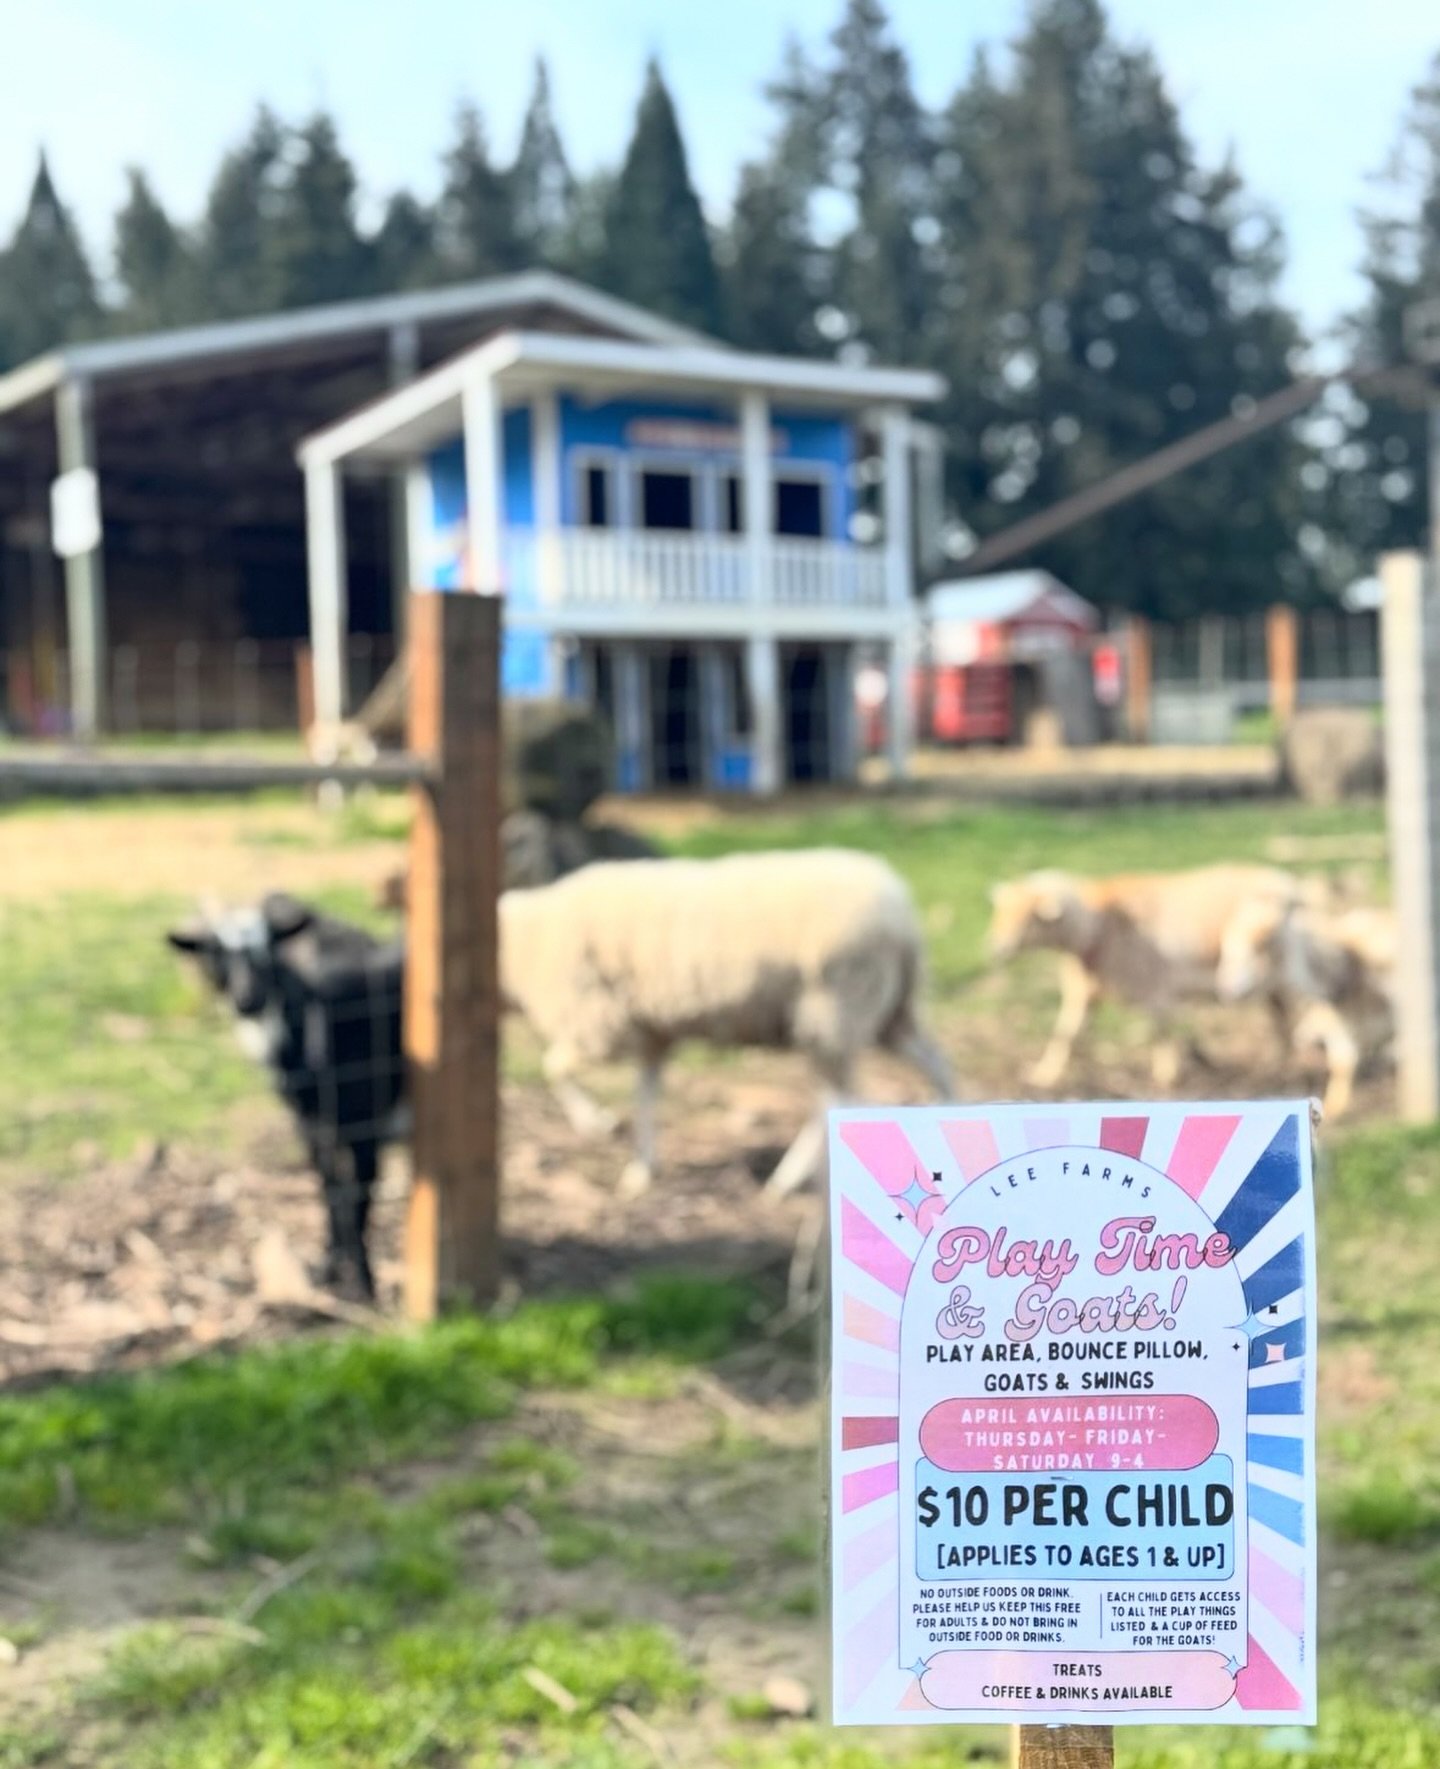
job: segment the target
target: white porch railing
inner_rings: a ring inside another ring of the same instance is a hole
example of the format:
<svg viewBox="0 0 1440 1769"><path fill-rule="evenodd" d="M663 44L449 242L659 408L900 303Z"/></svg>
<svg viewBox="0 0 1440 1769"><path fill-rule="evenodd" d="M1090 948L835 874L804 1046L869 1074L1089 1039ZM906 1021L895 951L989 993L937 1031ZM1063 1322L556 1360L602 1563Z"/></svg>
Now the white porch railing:
<svg viewBox="0 0 1440 1769"><path fill-rule="evenodd" d="M749 544L745 537L563 529L543 539L531 533L511 532L506 538L507 586L520 601L553 608L664 608L724 605L741 606L756 600ZM876 608L887 602L883 553L839 543L776 537L768 547L769 599L778 606Z"/></svg>

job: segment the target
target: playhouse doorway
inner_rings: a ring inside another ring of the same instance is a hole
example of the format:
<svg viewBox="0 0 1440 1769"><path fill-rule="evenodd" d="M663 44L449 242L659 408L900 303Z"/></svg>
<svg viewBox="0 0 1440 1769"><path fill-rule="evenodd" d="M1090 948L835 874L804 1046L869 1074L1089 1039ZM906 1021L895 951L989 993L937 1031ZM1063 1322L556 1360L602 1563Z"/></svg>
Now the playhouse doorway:
<svg viewBox="0 0 1440 1769"><path fill-rule="evenodd" d="M830 657L826 647L814 645L783 646L781 656L784 709L785 777L792 784L825 783L835 779L831 724Z"/></svg>
<svg viewBox="0 0 1440 1769"><path fill-rule="evenodd" d="M699 658L695 648L680 646L657 647L649 654L649 687L653 784L658 788L700 786L704 779L704 756L700 705L701 691Z"/></svg>

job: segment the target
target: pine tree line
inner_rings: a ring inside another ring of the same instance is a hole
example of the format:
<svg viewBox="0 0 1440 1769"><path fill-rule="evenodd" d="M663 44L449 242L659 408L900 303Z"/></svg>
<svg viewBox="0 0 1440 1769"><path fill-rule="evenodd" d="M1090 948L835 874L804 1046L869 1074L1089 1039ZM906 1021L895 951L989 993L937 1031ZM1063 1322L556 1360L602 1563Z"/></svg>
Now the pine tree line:
<svg viewBox="0 0 1440 1769"><path fill-rule="evenodd" d="M568 162L541 62L513 161L498 164L475 107L459 112L433 203L398 191L369 230L360 224L356 173L328 115L289 125L264 108L217 169L201 217L191 226L172 219L139 169L114 224L113 280L103 289L42 160L25 214L0 259L0 368L69 339L237 316L548 265L746 348L934 366L950 383L944 411L956 556L976 539L1285 384L1299 368L1306 341L1278 294L1283 241L1230 162L1207 164L1189 137L1153 55L1114 36L1099 0L1033 0L1024 29L1001 57L981 52L938 113L918 102L907 57L879 0L846 0L837 28L815 49L792 40L766 95L772 124L762 152L742 166L725 225L708 222L692 183L679 118L657 65L648 67L627 150L617 169L577 178ZM1101 605L1175 615L1313 597L1366 566L1378 547L1415 543L1425 524L1422 415L1400 404L1352 400L1319 418L1253 441L1050 545L1040 561ZM1366 360L1398 360L1403 312L1423 292L1440 293L1440 57L1405 124L1382 210L1366 218L1368 302L1349 322L1355 353Z"/></svg>

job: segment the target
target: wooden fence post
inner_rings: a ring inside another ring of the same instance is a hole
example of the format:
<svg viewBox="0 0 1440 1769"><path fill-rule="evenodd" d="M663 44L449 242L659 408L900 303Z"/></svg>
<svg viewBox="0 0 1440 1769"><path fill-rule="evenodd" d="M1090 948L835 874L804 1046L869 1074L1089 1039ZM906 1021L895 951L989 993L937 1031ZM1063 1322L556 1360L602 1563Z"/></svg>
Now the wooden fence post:
<svg viewBox="0 0 1440 1769"><path fill-rule="evenodd" d="M1126 733L1130 741L1145 742L1150 737L1153 676L1152 637L1149 621L1141 616L1132 616L1126 624Z"/></svg>
<svg viewBox="0 0 1440 1769"><path fill-rule="evenodd" d="M1012 1769L1114 1769L1113 1729L1109 1727L1057 1726L1017 1726L1012 1729Z"/></svg>
<svg viewBox="0 0 1440 1769"><path fill-rule="evenodd" d="M413 1173L405 1239L405 1304L410 1319L429 1320L446 1304L477 1305L493 1299L499 1280L499 1011L496 907L499 883L499 599L460 592L417 592L409 606L409 745L435 771L434 783L416 788L407 898L407 953L404 1014L413 1111Z"/></svg>
<svg viewBox="0 0 1440 1769"><path fill-rule="evenodd" d="M1297 705L1299 670L1299 622L1296 608L1286 605L1275 605L1268 609L1266 617L1266 640L1270 711L1280 729L1284 729L1291 721Z"/></svg>
<svg viewBox="0 0 1440 1769"><path fill-rule="evenodd" d="M1387 814L1393 891L1400 952L1405 955L1395 974L1396 1045L1400 1117L1409 1123L1433 1122L1440 1113L1440 891L1437 887L1436 845L1440 835L1440 773L1436 734L1440 721L1440 606L1426 580L1426 561L1416 552L1386 554L1379 563L1384 595L1381 632L1384 679Z"/></svg>

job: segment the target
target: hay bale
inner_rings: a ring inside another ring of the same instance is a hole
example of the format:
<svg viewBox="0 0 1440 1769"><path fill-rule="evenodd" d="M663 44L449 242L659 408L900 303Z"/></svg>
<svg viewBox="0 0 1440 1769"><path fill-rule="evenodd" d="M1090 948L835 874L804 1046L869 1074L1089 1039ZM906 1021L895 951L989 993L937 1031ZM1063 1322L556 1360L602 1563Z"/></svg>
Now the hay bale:
<svg viewBox="0 0 1440 1769"><path fill-rule="evenodd" d="M1378 722L1367 708L1327 707L1297 710L1285 732L1281 747L1283 769L1288 784L1307 803L1329 805L1355 794L1378 792L1383 784L1383 735Z"/></svg>
<svg viewBox="0 0 1440 1769"><path fill-rule="evenodd" d="M613 783L613 747L608 726L599 715L569 702L548 701L507 701L504 706L505 800L507 809L530 808L560 822L576 822Z"/></svg>

